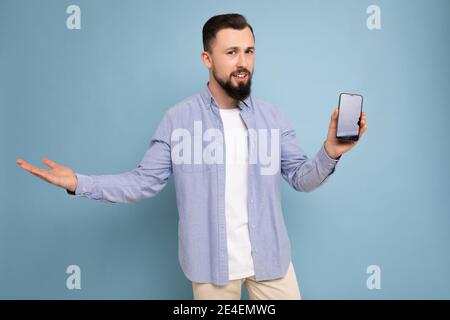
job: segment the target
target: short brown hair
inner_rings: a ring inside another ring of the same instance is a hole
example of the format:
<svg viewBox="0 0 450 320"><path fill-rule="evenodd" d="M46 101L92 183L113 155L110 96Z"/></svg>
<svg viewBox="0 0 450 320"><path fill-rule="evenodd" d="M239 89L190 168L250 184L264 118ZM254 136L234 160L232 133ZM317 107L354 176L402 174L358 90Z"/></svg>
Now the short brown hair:
<svg viewBox="0 0 450 320"><path fill-rule="evenodd" d="M254 38L255 38L251 25L247 22L246 18L242 15L234 13L227 14L217 15L212 17L204 24L202 33L203 37L203 47L204 51L211 52L211 45L216 36L217 32L223 29L230 28L238 30L242 30L247 27L249 27L252 33Z"/></svg>

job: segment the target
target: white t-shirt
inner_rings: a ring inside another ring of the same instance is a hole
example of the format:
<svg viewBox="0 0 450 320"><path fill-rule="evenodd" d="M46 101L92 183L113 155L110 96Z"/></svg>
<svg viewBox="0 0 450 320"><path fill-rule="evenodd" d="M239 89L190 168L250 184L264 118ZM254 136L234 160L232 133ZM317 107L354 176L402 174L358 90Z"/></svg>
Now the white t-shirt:
<svg viewBox="0 0 450 320"><path fill-rule="evenodd" d="M248 150L247 129L240 115L240 109L236 107L231 109L220 109L224 130L226 166L225 201L226 225L228 254L229 276L229 280L233 280L243 278L254 275L254 270L248 226L248 209L247 205L248 195Z"/></svg>

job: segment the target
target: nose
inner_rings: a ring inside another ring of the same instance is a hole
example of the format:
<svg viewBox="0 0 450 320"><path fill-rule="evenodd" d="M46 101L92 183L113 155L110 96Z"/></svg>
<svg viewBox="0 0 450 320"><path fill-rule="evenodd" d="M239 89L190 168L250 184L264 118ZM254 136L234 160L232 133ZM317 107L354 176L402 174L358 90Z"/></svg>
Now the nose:
<svg viewBox="0 0 450 320"><path fill-rule="evenodd" d="M248 68L248 63L247 58L245 54L246 53L240 53L239 55L238 62L238 66L237 64L238 69L243 68L248 69L247 66Z"/></svg>

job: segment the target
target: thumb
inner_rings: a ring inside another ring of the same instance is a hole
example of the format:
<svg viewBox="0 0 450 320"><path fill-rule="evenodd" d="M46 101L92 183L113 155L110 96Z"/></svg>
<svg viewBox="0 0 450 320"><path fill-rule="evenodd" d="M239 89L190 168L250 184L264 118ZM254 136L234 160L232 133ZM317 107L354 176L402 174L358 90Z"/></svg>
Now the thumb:
<svg viewBox="0 0 450 320"><path fill-rule="evenodd" d="M337 107L333 112L331 116L329 128L332 129L336 127L337 125L338 112L339 112Z"/></svg>
<svg viewBox="0 0 450 320"><path fill-rule="evenodd" d="M49 167L53 169L54 168L58 165L53 161L48 159L49 158L46 158L46 157L42 159L42 162Z"/></svg>
<svg viewBox="0 0 450 320"><path fill-rule="evenodd" d="M333 120L337 120L339 111L338 107L337 109L336 107L331 117L332 119Z"/></svg>

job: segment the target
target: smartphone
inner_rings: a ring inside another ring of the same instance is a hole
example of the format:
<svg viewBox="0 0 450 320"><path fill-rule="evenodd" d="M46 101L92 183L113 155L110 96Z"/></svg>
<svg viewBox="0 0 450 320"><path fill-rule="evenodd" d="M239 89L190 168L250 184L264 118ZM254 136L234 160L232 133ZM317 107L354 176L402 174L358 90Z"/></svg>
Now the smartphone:
<svg viewBox="0 0 450 320"><path fill-rule="evenodd" d="M362 95L357 94L345 93L341 93L339 97L337 129L336 138L340 140L345 140L356 141L359 139L360 127L360 121L362 113L363 99Z"/></svg>

